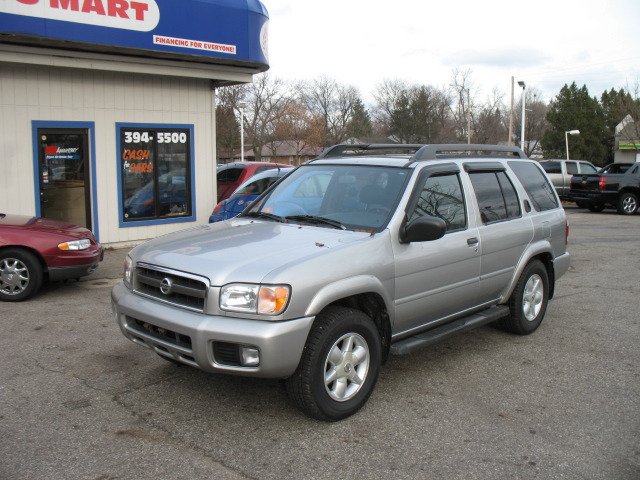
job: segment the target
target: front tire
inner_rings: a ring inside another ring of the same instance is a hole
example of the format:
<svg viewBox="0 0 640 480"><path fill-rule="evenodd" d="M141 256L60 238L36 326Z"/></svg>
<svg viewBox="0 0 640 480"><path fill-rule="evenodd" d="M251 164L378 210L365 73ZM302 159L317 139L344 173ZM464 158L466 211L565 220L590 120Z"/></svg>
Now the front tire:
<svg viewBox="0 0 640 480"><path fill-rule="evenodd" d="M525 268L518 281L509 301L510 315L498 321L498 327L509 332L521 335L527 335L532 333L538 328L544 317L548 303L549 287L548 273L543 263L538 260L532 260Z"/></svg>
<svg viewBox="0 0 640 480"><path fill-rule="evenodd" d="M619 214L628 215L632 215L636 213L638 209L638 197L635 193L629 192L625 192L620 195L618 203L617 210Z"/></svg>
<svg viewBox="0 0 640 480"><path fill-rule="evenodd" d="M28 299L38 291L43 281L43 273L42 268L38 260L33 254L26 250L20 249L7 249L0 251L0 300L7 301L20 301Z"/></svg>
<svg viewBox="0 0 640 480"><path fill-rule="evenodd" d="M342 307L329 307L318 316L307 340L300 363L295 373L286 380L287 391L294 404L311 417L326 421L336 421L354 414L365 404L372 392L378 377L381 363L381 343L379 334L371 319L361 311Z"/></svg>

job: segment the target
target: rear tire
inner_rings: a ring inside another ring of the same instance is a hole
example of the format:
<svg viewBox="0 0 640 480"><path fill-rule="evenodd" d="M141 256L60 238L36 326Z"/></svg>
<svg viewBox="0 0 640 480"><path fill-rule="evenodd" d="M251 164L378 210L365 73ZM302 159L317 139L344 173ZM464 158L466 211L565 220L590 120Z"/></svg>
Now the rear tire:
<svg viewBox="0 0 640 480"><path fill-rule="evenodd" d="M586 207L592 212L597 212L595 213L602 212L604 209L604 204L590 204Z"/></svg>
<svg viewBox="0 0 640 480"><path fill-rule="evenodd" d="M27 250L14 248L0 251L0 300L7 301L20 301L28 299L35 294L39 290L43 280L43 271L40 263L36 257Z"/></svg>
<svg viewBox="0 0 640 480"><path fill-rule="evenodd" d="M548 273L543 263L538 260L533 260L526 266L519 279L509 301L510 315L498 321L497 326L506 331L521 335L527 335L532 333L538 328L544 317L548 303L549 287Z"/></svg>
<svg viewBox="0 0 640 480"><path fill-rule="evenodd" d="M326 421L336 421L354 414L365 404L373 390L378 377L381 361L381 343L379 334L371 319L361 311L342 307L329 307L318 316L307 340L300 363L295 373L286 380L287 393L295 405L311 417Z"/></svg>
<svg viewBox="0 0 640 480"><path fill-rule="evenodd" d="M625 192L620 195L617 208L618 213L624 215L633 215L637 212L638 208L638 197L635 193L629 192Z"/></svg>

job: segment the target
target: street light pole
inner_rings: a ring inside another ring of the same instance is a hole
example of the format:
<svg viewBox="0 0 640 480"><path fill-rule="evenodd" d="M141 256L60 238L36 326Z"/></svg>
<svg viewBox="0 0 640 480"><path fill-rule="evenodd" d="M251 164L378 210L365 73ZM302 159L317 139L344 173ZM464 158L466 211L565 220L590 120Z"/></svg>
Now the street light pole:
<svg viewBox="0 0 640 480"><path fill-rule="evenodd" d="M524 147L525 139L525 92L526 86L524 81L518 81L518 85L522 88L522 111L521 134L521 149L525 152L525 145Z"/></svg>
<svg viewBox="0 0 640 480"><path fill-rule="evenodd" d="M575 130L565 131L566 154L566 159L569 160L569 150L568 139L568 135L576 135L580 134L580 131L576 129Z"/></svg>
<svg viewBox="0 0 640 480"><path fill-rule="evenodd" d="M245 104L243 103L239 103L238 108L239 106L240 116L241 116L240 123L240 137L241 145L241 161L244 162L244 110Z"/></svg>

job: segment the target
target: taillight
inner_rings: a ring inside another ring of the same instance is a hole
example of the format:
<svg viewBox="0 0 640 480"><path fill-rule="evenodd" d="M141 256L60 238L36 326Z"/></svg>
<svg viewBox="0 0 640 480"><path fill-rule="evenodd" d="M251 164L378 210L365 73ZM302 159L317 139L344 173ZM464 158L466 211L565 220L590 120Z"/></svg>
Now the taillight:
<svg viewBox="0 0 640 480"><path fill-rule="evenodd" d="M570 220L566 219L566 224L565 241L565 245L568 245L569 236L570 232L570 228L569 221Z"/></svg>
<svg viewBox="0 0 640 480"><path fill-rule="evenodd" d="M604 191L606 186L606 178L604 177L600 177L599 181L598 188L600 191Z"/></svg>

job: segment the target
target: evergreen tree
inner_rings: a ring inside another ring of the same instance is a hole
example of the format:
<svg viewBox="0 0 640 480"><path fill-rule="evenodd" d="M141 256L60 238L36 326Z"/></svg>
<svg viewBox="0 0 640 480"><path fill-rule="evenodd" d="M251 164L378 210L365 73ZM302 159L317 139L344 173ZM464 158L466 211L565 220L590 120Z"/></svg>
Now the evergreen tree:
<svg viewBox="0 0 640 480"><path fill-rule="evenodd" d="M608 160L608 145L609 136L605 119L605 112L596 98L590 98L586 85L579 89L574 81L570 86L565 85L551 104L547 117L549 127L544 134L541 145L546 158L566 158L566 147L565 132L576 129L580 131L580 135L571 136L569 148L570 158L587 160L597 165L604 165Z"/></svg>
<svg viewBox="0 0 640 480"><path fill-rule="evenodd" d="M372 124L370 116L361 99L357 97L354 102L351 114L351 118L347 127L348 136L356 138L365 139L372 136Z"/></svg>

